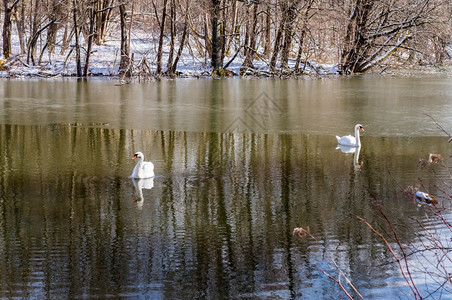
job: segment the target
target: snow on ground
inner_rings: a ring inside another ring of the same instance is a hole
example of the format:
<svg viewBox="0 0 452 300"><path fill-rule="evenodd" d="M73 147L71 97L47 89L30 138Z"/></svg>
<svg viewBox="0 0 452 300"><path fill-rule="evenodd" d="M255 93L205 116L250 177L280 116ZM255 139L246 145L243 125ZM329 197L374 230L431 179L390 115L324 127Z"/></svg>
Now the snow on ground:
<svg viewBox="0 0 452 300"><path fill-rule="evenodd" d="M45 50L40 64L35 66L27 62L27 54L20 54L20 47L17 33L13 31L12 46L12 54L9 61L6 65L8 70L0 71L0 77L29 77L76 76L75 49L71 53L69 57L70 47L61 55L61 43L57 43L54 54L51 55ZM91 76L105 76L114 77L118 76L119 71L120 49L120 42L119 37L111 37L102 45L93 45L89 68ZM189 77L210 76L212 69L210 66L210 59L194 47L195 43L192 41L184 47L183 54L178 63L177 70L182 76ZM145 32L134 31L132 35L130 52L134 59L134 66L136 69L141 61L144 57L148 65L152 72L156 71L157 43L156 38L149 33ZM227 68L237 74L239 74L244 57L237 55L233 62ZM310 62L324 74L337 74L337 68L332 65L321 65ZM268 62L261 60L255 60L253 66L261 72L269 72ZM162 65L164 72L166 69L169 51L169 40L165 40L165 44ZM40 52L43 46L44 40L36 46L38 50L35 57L35 61L39 61ZM83 69L85 56L84 48L83 47L81 52L82 60L82 67ZM314 74L317 72L307 66L306 71ZM296 61L289 61L289 67L293 67ZM224 61L225 65L232 57L225 57ZM180 45L175 46L174 58Z"/></svg>

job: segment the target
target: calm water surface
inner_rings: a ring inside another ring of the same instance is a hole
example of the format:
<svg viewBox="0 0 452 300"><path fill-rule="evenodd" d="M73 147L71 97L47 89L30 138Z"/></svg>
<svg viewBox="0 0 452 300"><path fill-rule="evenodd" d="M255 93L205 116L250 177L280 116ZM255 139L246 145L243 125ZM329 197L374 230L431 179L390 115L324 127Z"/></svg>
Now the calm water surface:
<svg viewBox="0 0 452 300"><path fill-rule="evenodd" d="M307 81L247 80L181 80L142 84L117 85L114 81L38 80L0 80L0 298L70 298L219 299L310 299L314 298L337 299L346 297L337 283L327 277L326 273L340 280L353 297L359 297L339 274L339 268L365 299L409 298L413 297L392 255L379 237L349 213L359 215L387 236L393 247L397 249L388 227L378 210L379 202L387 217L396 224L400 241L411 251L427 240L420 236L418 222L450 243L451 234L426 207L420 206L402 190L414 185L439 195L440 206L450 210L451 203L441 192L450 182L450 174L439 164L420 169L417 162L432 153L441 153L447 167L452 151L446 137L425 113L429 114L452 133L452 84L449 78L358 78ZM424 297L444 282L432 275L427 255L409 255L413 278ZM133 180L129 177L135 164L131 159L135 151L142 151L155 164L156 176L149 180ZM360 152L345 153L337 149L335 135L351 134L356 122L365 126ZM295 238L292 234L295 227L309 228L312 237ZM434 298L450 298L450 282ZM452 220L446 210L445 220Z"/></svg>

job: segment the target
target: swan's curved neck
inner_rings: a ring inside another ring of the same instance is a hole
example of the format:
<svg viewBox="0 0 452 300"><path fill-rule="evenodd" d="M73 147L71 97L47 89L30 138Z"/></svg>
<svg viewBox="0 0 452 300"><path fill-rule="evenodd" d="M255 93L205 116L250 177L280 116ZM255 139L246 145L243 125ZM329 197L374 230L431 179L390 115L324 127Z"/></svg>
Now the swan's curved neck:
<svg viewBox="0 0 452 300"><path fill-rule="evenodd" d="M361 128L357 127L355 129L355 134L356 142L357 146L360 146L361 145L360 140L360 132L359 134L360 129Z"/></svg>

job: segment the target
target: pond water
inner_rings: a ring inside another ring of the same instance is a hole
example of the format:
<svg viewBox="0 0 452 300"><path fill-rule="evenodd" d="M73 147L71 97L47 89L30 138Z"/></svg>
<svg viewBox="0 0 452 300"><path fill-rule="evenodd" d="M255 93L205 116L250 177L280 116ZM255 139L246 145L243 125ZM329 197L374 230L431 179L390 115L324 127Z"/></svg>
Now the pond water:
<svg viewBox="0 0 452 300"><path fill-rule="evenodd" d="M427 159L430 153L441 153L445 167L450 166L451 145L427 113L452 133L452 82L446 77L402 78L353 77L344 79L310 80L182 80L120 85L114 81L92 80L2 80L0 87L0 298L76 298L213 299L278 299L347 298L340 285L325 274L339 280L353 297L359 298L358 292L366 299L399 298L412 299L413 295L394 258L382 239L350 213L360 216L386 237L397 254L401 255L390 229L378 207L397 229L397 237L409 254L414 253L412 246L428 245L428 235L420 236L419 224L429 232L438 233L449 246L451 233L428 206L420 206L404 190L413 186L436 194L445 220L452 221L450 198L446 197L451 174L439 163L420 168L418 159ZM449 298L450 283L435 291L444 281L433 273L431 266L439 266L425 252L408 257L414 283L424 297L433 292L433 298ZM130 175L134 166L133 153L139 150L154 163L156 176L149 180L131 180ZM336 135L351 134L356 123L364 125L360 149L337 149ZM293 232L298 226L309 230L311 236L294 237ZM439 264L451 267L450 261ZM346 282L351 281L357 292Z"/></svg>

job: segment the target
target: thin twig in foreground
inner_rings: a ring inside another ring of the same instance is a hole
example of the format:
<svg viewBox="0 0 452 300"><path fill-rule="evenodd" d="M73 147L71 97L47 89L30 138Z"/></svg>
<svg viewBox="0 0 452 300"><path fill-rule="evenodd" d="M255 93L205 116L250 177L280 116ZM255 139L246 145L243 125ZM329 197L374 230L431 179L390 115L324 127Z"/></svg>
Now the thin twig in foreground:
<svg viewBox="0 0 452 300"><path fill-rule="evenodd" d="M353 298L347 291L340 281L333 277L325 271L319 267L317 266L313 266L316 268L326 275L328 277L337 283L343 291L349 298L349 299L353 299ZM339 275L340 277L340 274Z"/></svg>
<svg viewBox="0 0 452 300"><path fill-rule="evenodd" d="M349 214L354 217L363 222L367 226L376 234L382 239L388 249L396 260L398 264L402 274L408 285L412 291L416 299L417 299L419 295L422 300L422 298L417 290L418 289L413 288L412 284L414 284L415 283L410 283L410 281L407 277L404 271L404 269L402 265L401 260L394 251L387 240L383 235L373 228L371 224L369 224L366 220L359 216L355 214L350 212Z"/></svg>
<svg viewBox="0 0 452 300"><path fill-rule="evenodd" d="M448 143L452 142L452 137L438 122L430 115L426 113L424 113L424 114L432 119L432 120L436 125L438 129L446 134L449 138Z"/></svg>
<svg viewBox="0 0 452 300"><path fill-rule="evenodd" d="M351 281L340 268L334 259L332 253L325 248L325 251L330 255L330 259L336 268L339 272L339 276L341 276L342 275L350 286L361 299L365 299L363 297L358 291ZM294 231L294 235L296 234L300 238L307 235L313 239L318 242L318 239L311 234L308 226L308 230L306 230L300 227L301 228L295 228ZM330 275L321 269L319 267L315 266L317 268L330 278L337 282L342 289L346 294L346 295L350 297L348 292L345 289L341 283Z"/></svg>

